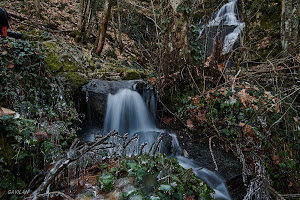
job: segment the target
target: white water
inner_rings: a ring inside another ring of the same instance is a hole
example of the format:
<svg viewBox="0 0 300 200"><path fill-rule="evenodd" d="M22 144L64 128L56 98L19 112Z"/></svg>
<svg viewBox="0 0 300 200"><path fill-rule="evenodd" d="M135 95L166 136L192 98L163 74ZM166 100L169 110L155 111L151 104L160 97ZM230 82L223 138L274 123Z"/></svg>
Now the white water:
<svg viewBox="0 0 300 200"><path fill-rule="evenodd" d="M224 5L223 5L217 13L214 19L209 22L207 26L208 27L230 26L236 26L236 28L230 33L225 36L223 46L223 54L225 54L232 50L234 44L238 38L241 32L244 28L245 24L237 19L237 14L236 10L237 0L230 0Z"/></svg>
<svg viewBox="0 0 300 200"><path fill-rule="evenodd" d="M104 124L104 131L108 132L114 129L122 135L129 132L129 136L133 136L136 133L141 132L156 131L158 130L154 124L150 116L142 97L140 96L138 92L127 89L120 90L114 95L109 94L107 100L107 106Z"/></svg>
<svg viewBox="0 0 300 200"><path fill-rule="evenodd" d="M129 138L137 134L139 135L139 139L138 144L134 148L139 146L143 143L148 143L145 149L148 153L150 148L150 147L157 137L161 134L169 134L172 141L173 154L172 156L177 158L181 166L187 169L192 168L196 176L206 182L215 191L214 198L221 200L230 200L231 198L229 193L226 187L226 182L215 173L207 169L199 167L194 160L182 157L181 155L183 151L179 145L176 135L171 133L166 133L162 130L157 129L150 115L142 97L135 91L127 89L121 89L114 95L109 94L107 101L107 107L104 125L104 131L107 132L113 129L117 130L122 135L128 132ZM135 152L138 152L138 149L135 149ZM164 143L160 144L164 146ZM160 148L163 149L164 147Z"/></svg>

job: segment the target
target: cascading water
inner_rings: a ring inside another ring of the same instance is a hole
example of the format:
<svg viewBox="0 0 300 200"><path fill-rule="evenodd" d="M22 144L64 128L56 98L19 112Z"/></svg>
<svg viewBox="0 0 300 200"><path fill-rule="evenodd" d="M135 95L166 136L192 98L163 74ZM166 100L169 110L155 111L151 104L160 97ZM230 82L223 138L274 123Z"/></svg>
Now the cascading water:
<svg viewBox="0 0 300 200"><path fill-rule="evenodd" d="M229 0L226 4L222 6L218 12L213 20L209 21L208 25L204 26L202 26L202 30L206 27L220 27L224 29L224 28L228 27L235 26L235 27L232 32L229 33L225 36L223 44L223 51L222 49L223 54L225 54L232 50L234 44L237 40L241 32L244 28L245 24L237 19L237 13L236 8L237 4L237 0ZM201 30L200 35L204 32ZM216 35L220 34L220 30Z"/></svg>
<svg viewBox="0 0 300 200"><path fill-rule="evenodd" d="M136 133L143 131L156 131L157 129L154 124L150 116L142 97L135 91L128 89L121 89L117 94L113 95L109 94L107 101L107 106L104 124L104 131L108 132L113 129L117 131L122 135L129 132L129 136L133 136Z"/></svg>
<svg viewBox="0 0 300 200"><path fill-rule="evenodd" d="M171 140L173 151L172 155L169 155L177 158L181 166L187 169L192 168L195 174L209 185L215 191L214 198L221 200L230 200L231 198L229 193L227 190L225 181L213 172L207 169L199 167L194 160L186 158L181 156L182 150L175 134L164 132L166 131L157 129L150 115L143 99L138 92L127 89L122 89L113 95L109 94L107 100L107 106L104 124L104 131L108 132L113 129L117 130L122 135L128 133L130 138L137 134L139 135L139 147L142 143L146 143L149 145L145 149L148 153L151 146L159 135L164 134L170 138ZM168 150L165 150L166 146L162 143L161 151L167 154ZM136 153L139 150L135 149Z"/></svg>

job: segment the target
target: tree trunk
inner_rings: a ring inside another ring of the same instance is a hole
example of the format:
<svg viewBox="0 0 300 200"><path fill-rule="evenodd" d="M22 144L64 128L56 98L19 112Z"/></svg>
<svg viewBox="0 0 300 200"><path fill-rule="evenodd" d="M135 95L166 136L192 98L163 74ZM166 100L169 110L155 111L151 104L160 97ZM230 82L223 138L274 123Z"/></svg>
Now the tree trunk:
<svg viewBox="0 0 300 200"><path fill-rule="evenodd" d="M95 15L93 12L91 19L91 20L87 29L86 39L88 39L92 33L92 31L95 27L96 21Z"/></svg>
<svg viewBox="0 0 300 200"><path fill-rule="evenodd" d="M95 53L99 55L100 55L103 49L104 44L105 40L105 35L107 30L108 22L110 16L112 4L112 0L106 0L105 3L103 16L100 23L98 38L95 45Z"/></svg>
<svg viewBox="0 0 300 200"><path fill-rule="evenodd" d="M281 23L281 37L283 51L290 52L297 46L299 19L298 15L299 9L299 0L282 0L282 4Z"/></svg>
<svg viewBox="0 0 300 200"><path fill-rule="evenodd" d="M118 32L119 38L118 36L119 47L121 51L123 50L122 35L122 29L121 14L122 9L121 11L121 9L119 0L117 0L117 9L118 25Z"/></svg>
<svg viewBox="0 0 300 200"><path fill-rule="evenodd" d="M80 0L79 9L79 15L78 22L77 26L78 30L81 30L82 23L83 19L84 9L84 0Z"/></svg>

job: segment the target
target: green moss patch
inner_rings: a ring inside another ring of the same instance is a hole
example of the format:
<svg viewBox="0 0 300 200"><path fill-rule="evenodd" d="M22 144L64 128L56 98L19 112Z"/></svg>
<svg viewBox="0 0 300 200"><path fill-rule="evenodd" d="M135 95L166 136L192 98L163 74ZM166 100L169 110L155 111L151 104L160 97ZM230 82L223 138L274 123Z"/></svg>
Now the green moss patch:
<svg viewBox="0 0 300 200"><path fill-rule="evenodd" d="M69 55L65 55L62 57L63 61L63 69L64 71L73 72L80 71L80 69L79 65L73 57Z"/></svg>
<svg viewBox="0 0 300 200"><path fill-rule="evenodd" d="M45 59L46 64L47 64L52 72L57 72L61 69L62 65L62 64L59 59L56 53L54 52L52 52L48 54Z"/></svg>
<svg viewBox="0 0 300 200"><path fill-rule="evenodd" d="M141 79L141 76L139 72L135 70L132 70L128 71L125 73L124 78L126 80L132 80Z"/></svg>
<svg viewBox="0 0 300 200"><path fill-rule="evenodd" d="M65 73L65 77L71 82L73 87L77 88L83 85L88 83L88 78L83 74L79 72L72 72L70 71Z"/></svg>

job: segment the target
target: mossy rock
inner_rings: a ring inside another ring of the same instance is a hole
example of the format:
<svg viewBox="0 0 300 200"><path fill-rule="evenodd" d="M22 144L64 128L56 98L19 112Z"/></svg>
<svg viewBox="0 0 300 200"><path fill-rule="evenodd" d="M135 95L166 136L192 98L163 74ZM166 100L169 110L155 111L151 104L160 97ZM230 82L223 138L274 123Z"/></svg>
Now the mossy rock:
<svg viewBox="0 0 300 200"><path fill-rule="evenodd" d="M57 46L55 42L56 41L51 40L50 41L46 41L42 43L48 48L48 49L54 51L52 50L57 50Z"/></svg>
<svg viewBox="0 0 300 200"><path fill-rule="evenodd" d="M87 76L79 72L74 72L70 71L65 73L65 76L70 82L74 88L78 88L83 85L88 83L88 79Z"/></svg>
<svg viewBox="0 0 300 200"><path fill-rule="evenodd" d="M129 70L131 71L127 71L125 74L123 79L128 80L134 80L141 79L141 76L139 72L135 70Z"/></svg>
<svg viewBox="0 0 300 200"><path fill-rule="evenodd" d="M59 59L56 53L54 52L52 52L48 54L45 59L45 62L49 67L52 72L57 72L61 69L62 65L62 64Z"/></svg>
<svg viewBox="0 0 300 200"><path fill-rule="evenodd" d="M62 57L63 61L63 71L73 72L77 72L80 71L80 67L78 66L80 66L72 56L68 55L65 55Z"/></svg>

